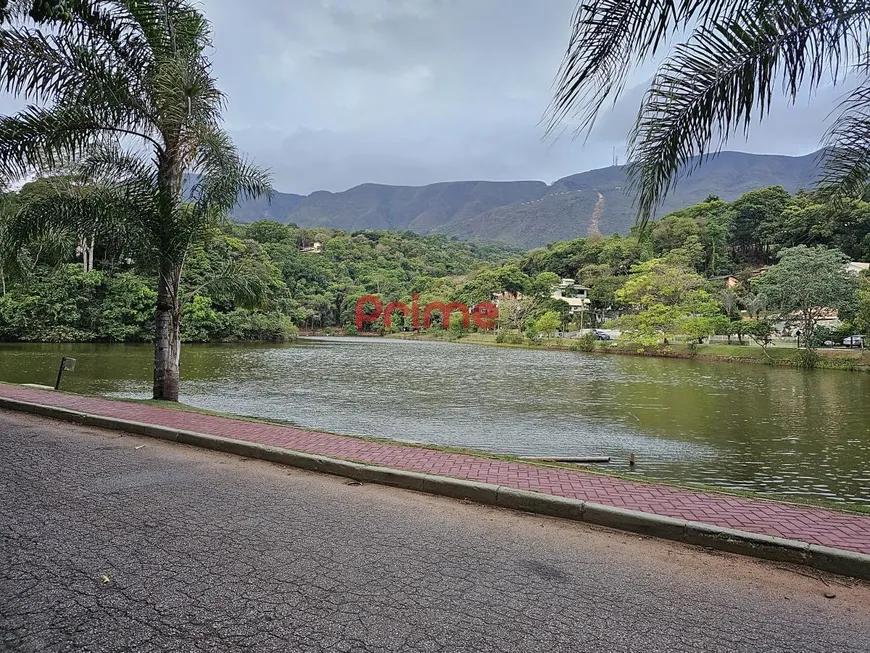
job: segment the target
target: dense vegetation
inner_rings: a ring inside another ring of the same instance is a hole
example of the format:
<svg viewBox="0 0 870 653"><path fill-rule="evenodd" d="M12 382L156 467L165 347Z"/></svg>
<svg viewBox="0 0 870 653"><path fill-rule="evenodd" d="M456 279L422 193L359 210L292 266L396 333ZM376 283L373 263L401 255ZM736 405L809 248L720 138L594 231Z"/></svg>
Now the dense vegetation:
<svg viewBox="0 0 870 653"><path fill-rule="evenodd" d="M791 329L819 333L804 343L814 346L835 335L816 325L825 309L837 309L845 322L837 336L870 332L870 278L855 279L842 272L843 260L870 260L870 203L855 201L834 208L803 192L792 196L779 187L749 192L731 204L713 197L650 224L645 234L567 240L522 254L499 245L484 245L406 232L304 229L265 219L248 225L226 224L211 229L190 255L182 275L182 336L185 341L286 340L300 329L353 328L355 301L365 293L410 303L411 293L421 293L420 302L459 301L471 306L491 299L494 293L518 293L520 297L501 302L502 339L519 341L549 336L569 323L568 304L549 295L560 278L572 277L590 288L590 310L581 317L585 326L609 324L622 330L631 341L650 347L677 337L698 342L713 334L732 336L736 344L752 339L768 345L775 321L791 323ZM91 248L76 247L77 234L46 230L22 247L0 236L0 277L4 286L0 306L0 338L10 340L62 341L67 340L133 341L153 338L154 283L149 266L139 264L121 235L101 232ZM40 180L4 197L6 226L14 225L18 207L47 182ZM411 321L395 314L392 331L409 330ZM462 336L462 322L454 319L450 326L455 336ZM727 289L723 276L733 275L739 285ZM383 319L365 327L383 333ZM793 289L810 288L808 296Z"/></svg>
<svg viewBox="0 0 870 653"><path fill-rule="evenodd" d="M545 272L574 277L589 286L593 321L621 315L614 324L643 345L661 344L678 333L701 339L715 333L742 338L753 330L770 333L772 320L805 333L814 332L824 309L837 309L843 322L840 334L869 331L867 295L869 278L855 279L844 272L843 263L847 260L870 260L870 203L854 200L836 206L817 201L812 194L800 192L792 196L778 186L749 192L731 204L714 197L649 224L643 236L580 239L529 252L518 265L529 277ZM795 294L781 291L788 281L810 290L799 298L806 305L795 305ZM817 338L804 342L812 346L832 335L820 330ZM731 275L737 286L727 287L725 277ZM800 266L790 262L800 257Z"/></svg>
<svg viewBox="0 0 870 653"><path fill-rule="evenodd" d="M267 220L248 225L225 224L211 228L190 252L181 276L182 316L182 340L189 342L249 340L286 340L294 337L299 328L322 328L352 323L356 299L367 292L402 297L414 291L433 292L442 286L452 287L452 279L517 253L509 248L460 242L441 236L424 237L408 232L346 232L329 229L302 229ZM22 208L49 180L39 180L24 186L20 192L4 195L0 205L0 277L0 339L27 341L145 341L153 339L155 292L154 270L149 261L132 258L137 248L120 234L106 229L84 244L74 231L46 228L24 243L13 237L16 223L28 215ZM320 253L304 253L300 250L317 242L323 243Z"/></svg>
<svg viewBox="0 0 870 653"><path fill-rule="evenodd" d="M40 239L50 230L75 234L84 253L83 269L89 272L98 233L121 240L129 253L154 275L154 398L177 401L179 393L182 303L181 278L188 257L241 198L256 198L271 193L270 177L239 154L221 123L226 102L211 68L211 25L196 5L186 0L78 0L58 3L20 0L5 4L0 20L11 20L0 28L0 83L6 91L14 94L27 105L15 114L0 116L0 185L32 174L53 175L52 193L37 194L18 208L25 213L10 226L13 240ZM195 179L191 188L184 189L185 176Z"/></svg>

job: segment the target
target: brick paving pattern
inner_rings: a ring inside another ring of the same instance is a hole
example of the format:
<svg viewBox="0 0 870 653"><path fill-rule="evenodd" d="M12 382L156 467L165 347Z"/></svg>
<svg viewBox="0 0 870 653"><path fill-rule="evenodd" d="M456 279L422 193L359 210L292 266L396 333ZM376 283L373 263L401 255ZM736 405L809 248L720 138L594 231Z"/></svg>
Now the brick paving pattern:
<svg viewBox="0 0 870 653"><path fill-rule="evenodd" d="M812 508L624 480L586 473L395 444L374 442L352 437L314 432L287 426L266 424L120 401L58 393L0 383L0 396L110 417L119 418L269 445L312 454L541 492L576 499L756 533L782 537L847 550L870 554L870 516L852 515L819 508Z"/></svg>

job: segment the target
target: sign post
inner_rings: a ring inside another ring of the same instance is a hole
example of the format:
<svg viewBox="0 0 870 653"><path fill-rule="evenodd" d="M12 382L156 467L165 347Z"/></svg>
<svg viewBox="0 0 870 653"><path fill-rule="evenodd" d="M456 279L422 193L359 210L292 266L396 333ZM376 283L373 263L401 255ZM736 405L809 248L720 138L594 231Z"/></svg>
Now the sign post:
<svg viewBox="0 0 870 653"><path fill-rule="evenodd" d="M61 383L62 377L64 371L74 371L77 362L75 358L62 357L54 389L57 390L59 389Z"/></svg>

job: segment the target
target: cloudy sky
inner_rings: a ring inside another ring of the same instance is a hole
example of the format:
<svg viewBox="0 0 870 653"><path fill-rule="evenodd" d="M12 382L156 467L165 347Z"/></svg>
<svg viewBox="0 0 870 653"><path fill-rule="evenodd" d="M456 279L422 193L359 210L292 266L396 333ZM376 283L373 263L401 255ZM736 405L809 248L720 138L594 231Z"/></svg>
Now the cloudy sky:
<svg viewBox="0 0 870 653"><path fill-rule="evenodd" d="M274 173L276 188L286 192L339 191L364 182L417 185L440 181L467 179L537 179L549 182L567 175L611 164L614 146L624 162L625 138L651 70L636 73L622 102L602 117L588 142L565 136L555 142L542 140L540 121L550 99L552 82L567 42L574 0L204 0L203 7L214 26L216 72L229 99L228 126L239 146ZM728 149L767 153L804 154L818 149L826 117L842 90L823 90L811 103L805 99L795 107L781 107L763 127L754 130L749 141L733 139ZM0 98L0 110L10 110L9 98Z"/></svg>

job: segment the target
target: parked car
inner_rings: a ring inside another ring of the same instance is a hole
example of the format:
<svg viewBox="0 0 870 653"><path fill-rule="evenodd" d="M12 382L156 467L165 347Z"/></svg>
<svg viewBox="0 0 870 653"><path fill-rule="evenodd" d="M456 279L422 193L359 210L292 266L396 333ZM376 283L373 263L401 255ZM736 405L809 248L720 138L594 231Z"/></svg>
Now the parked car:
<svg viewBox="0 0 870 653"><path fill-rule="evenodd" d="M848 337L844 338L843 345L849 347L857 346L862 348L864 344L864 335L853 335Z"/></svg>
<svg viewBox="0 0 870 653"><path fill-rule="evenodd" d="M611 340L611 336L607 333L601 330L595 329L597 330L593 330L593 333L595 337L599 340Z"/></svg>

